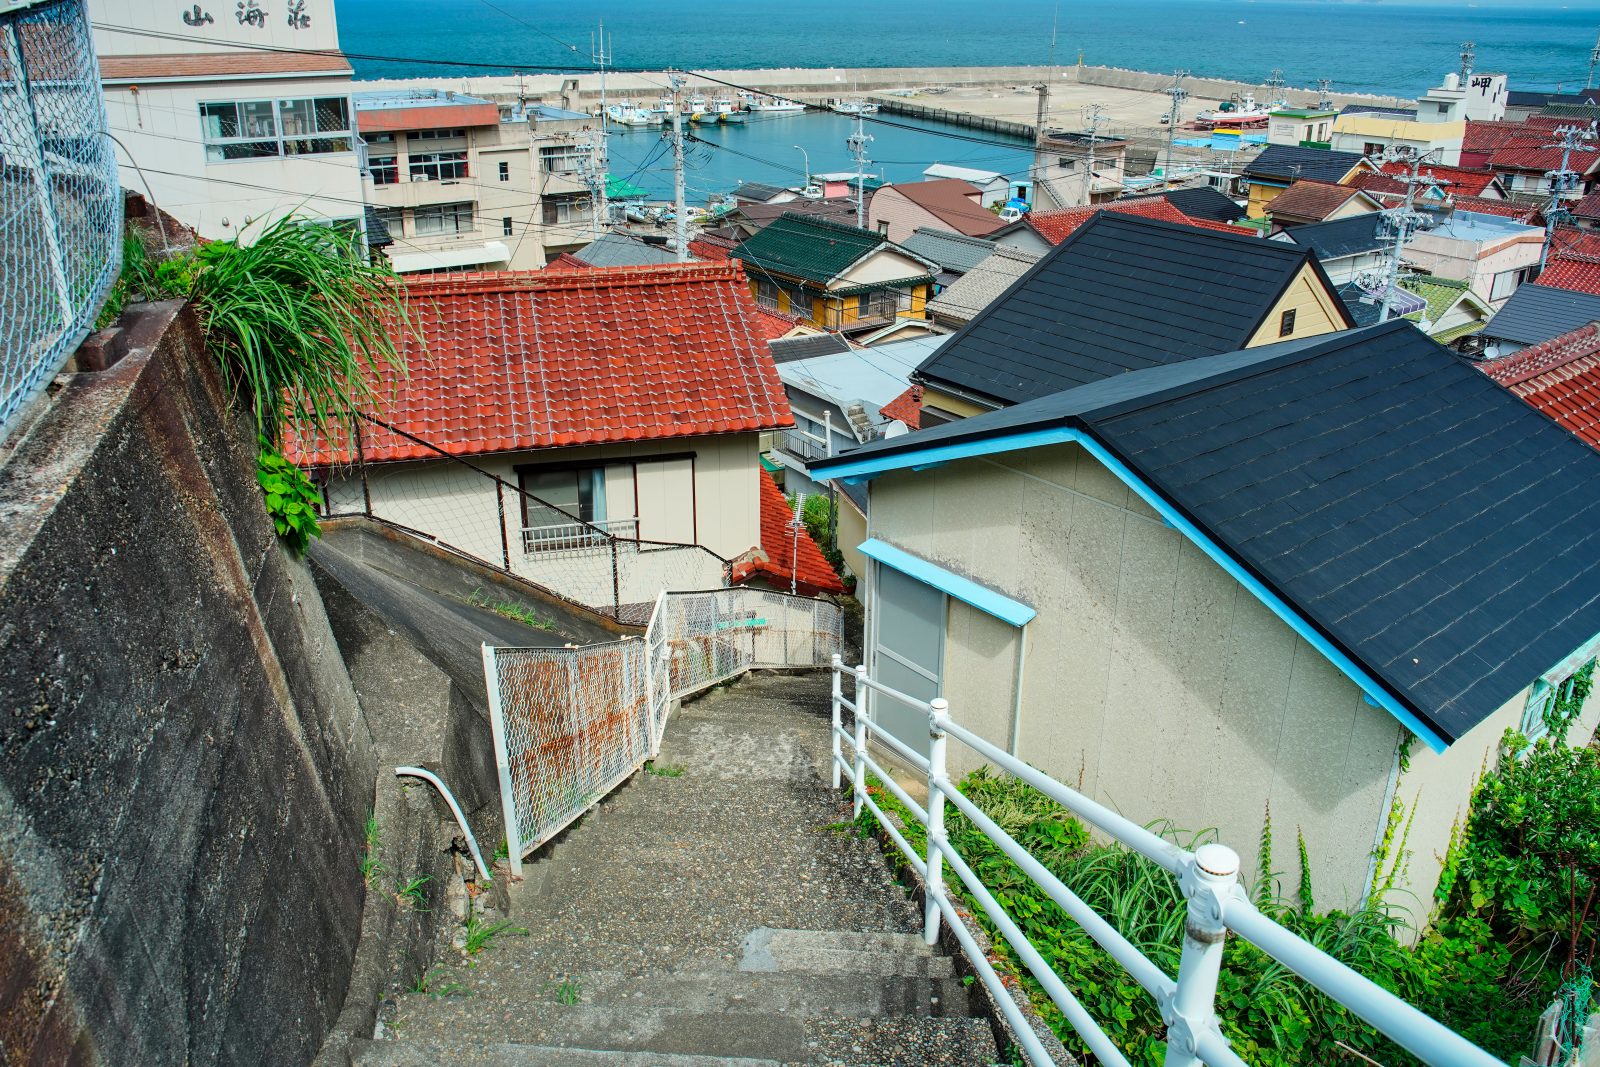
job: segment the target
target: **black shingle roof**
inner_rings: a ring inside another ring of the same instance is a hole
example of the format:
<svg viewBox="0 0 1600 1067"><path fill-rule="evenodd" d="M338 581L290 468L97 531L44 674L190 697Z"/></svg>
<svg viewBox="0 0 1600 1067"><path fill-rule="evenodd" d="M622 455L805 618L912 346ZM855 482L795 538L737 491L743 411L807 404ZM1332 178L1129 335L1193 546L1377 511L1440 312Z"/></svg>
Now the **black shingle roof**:
<svg viewBox="0 0 1600 1067"><path fill-rule="evenodd" d="M765 203L784 192L783 188L763 183L753 182L746 182L734 189L731 195L734 199L753 201L759 203Z"/></svg>
<svg viewBox="0 0 1600 1067"><path fill-rule="evenodd" d="M1338 183L1364 158L1358 153L1273 144L1267 146L1257 157L1244 167L1243 174L1247 177L1257 177L1291 182L1299 178Z"/></svg>
<svg viewBox="0 0 1600 1067"><path fill-rule="evenodd" d="M1321 260L1326 261L1378 250L1386 245L1381 224L1382 216L1378 211L1329 221L1292 227L1284 231L1283 236L1296 245L1312 250Z"/></svg>
<svg viewBox="0 0 1600 1067"><path fill-rule="evenodd" d="M775 363L782 363L851 351L850 346L836 334L824 332L816 334L777 339L767 342Z"/></svg>
<svg viewBox="0 0 1600 1067"><path fill-rule="evenodd" d="M392 235L386 223L373 206L364 205L364 217L368 247L375 248L388 247L394 243Z"/></svg>
<svg viewBox="0 0 1600 1067"><path fill-rule="evenodd" d="M1345 104L1340 111L1340 115L1363 114L1369 114L1388 115L1416 120L1418 112L1416 108L1393 107L1362 104Z"/></svg>
<svg viewBox="0 0 1600 1067"><path fill-rule="evenodd" d="M1247 211L1217 189L1207 186L1198 187L1123 196L1120 200L1135 200L1163 197L1175 208L1187 217L1228 223L1246 217Z"/></svg>
<svg viewBox="0 0 1600 1067"><path fill-rule="evenodd" d="M1600 454L1403 321L1221 355L1110 378L1015 407L858 448L812 470L824 478L830 465L1063 425L1086 431L1447 742L1461 737L1600 631Z"/></svg>
<svg viewBox="0 0 1600 1067"><path fill-rule="evenodd" d="M1594 321L1600 321L1600 296L1533 283L1519 286L1499 312L1495 314L1483 332L1487 336L1531 346L1556 337Z"/></svg>
<svg viewBox="0 0 1600 1067"><path fill-rule="evenodd" d="M919 366L917 377L1005 403L1017 403L1129 371L1243 347L1299 271L1314 259L1307 250L1285 242L1265 241L1104 211L1082 226Z"/></svg>

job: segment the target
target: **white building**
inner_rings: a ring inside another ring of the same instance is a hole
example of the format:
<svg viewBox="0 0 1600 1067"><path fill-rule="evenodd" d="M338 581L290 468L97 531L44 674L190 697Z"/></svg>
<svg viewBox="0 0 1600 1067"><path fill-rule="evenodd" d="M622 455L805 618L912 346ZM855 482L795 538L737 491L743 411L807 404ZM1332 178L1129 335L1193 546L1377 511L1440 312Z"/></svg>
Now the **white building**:
<svg viewBox="0 0 1600 1067"><path fill-rule="evenodd" d="M350 96L352 70L340 51L332 0L240 0L231 6L208 0L185 7L146 0L90 0L110 130L116 141L123 185L147 193L159 207L208 238L233 239L248 226L293 213L360 224L363 214L362 189Z"/></svg>
<svg viewBox="0 0 1600 1067"><path fill-rule="evenodd" d="M503 106L488 100L436 88L356 92L354 99L358 130L366 151L365 194L395 242L389 253L396 272L540 268L549 256L592 240L594 222L588 178L595 173L593 121L587 116L554 108Z"/></svg>

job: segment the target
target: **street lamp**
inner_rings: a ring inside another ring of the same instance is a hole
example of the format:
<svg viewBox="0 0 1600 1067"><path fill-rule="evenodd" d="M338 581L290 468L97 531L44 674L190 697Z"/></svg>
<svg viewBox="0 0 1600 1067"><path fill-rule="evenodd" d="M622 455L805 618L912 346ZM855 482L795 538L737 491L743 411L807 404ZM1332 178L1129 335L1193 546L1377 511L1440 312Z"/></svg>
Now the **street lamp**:
<svg viewBox="0 0 1600 1067"><path fill-rule="evenodd" d="M807 152L802 146L794 145L792 147L801 152L803 157L805 172L803 186L809 186L810 182L809 161L809 157Z"/></svg>

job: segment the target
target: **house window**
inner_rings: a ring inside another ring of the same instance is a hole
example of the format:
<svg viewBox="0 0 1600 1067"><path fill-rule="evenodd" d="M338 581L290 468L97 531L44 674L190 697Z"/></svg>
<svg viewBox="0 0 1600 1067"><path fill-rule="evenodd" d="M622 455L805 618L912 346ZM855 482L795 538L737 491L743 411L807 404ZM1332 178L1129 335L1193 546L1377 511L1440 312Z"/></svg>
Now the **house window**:
<svg viewBox="0 0 1600 1067"><path fill-rule="evenodd" d="M393 208L374 208L375 215L384 223L393 238L403 236L403 229L404 209L395 207Z"/></svg>
<svg viewBox="0 0 1600 1067"><path fill-rule="evenodd" d="M778 306L778 297L779 287L770 278L759 277L754 280L754 295L758 306L771 310L776 310Z"/></svg>
<svg viewBox="0 0 1600 1067"><path fill-rule="evenodd" d="M1382 155L1386 148L1386 144L1375 142L1365 142L1363 145L1362 154L1369 157Z"/></svg>
<svg viewBox="0 0 1600 1067"><path fill-rule="evenodd" d="M880 220L877 224L877 230L880 235L887 236L889 231L890 225L889 220Z"/></svg>
<svg viewBox="0 0 1600 1067"><path fill-rule="evenodd" d="M428 206L415 208L413 212L414 233L420 236L443 235L450 236L470 233L474 231L472 202L458 203Z"/></svg>
<svg viewBox="0 0 1600 1067"><path fill-rule="evenodd" d="M601 542L607 524L605 468L595 467L520 470L519 476L523 497L523 549L525 553L580 548ZM620 533L635 537L631 528Z"/></svg>
<svg viewBox="0 0 1600 1067"><path fill-rule="evenodd" d="M502 232L504 236L512 236L514 227L513 217L502 217Z"/></svg>
<svg viewBox="0 0 1600 1067"><path fill-rule="evenodd" d="M555 225L583 219L589 207L588 199L580 197L569 197L565 198L545 197L542 202L542 212L543 222L547 225Z"/></svg>
<svg viewBox="0 0 1600 1067"><path fill-rule="evenodd" d="M1296 316L1296 309L1289 309L1282 312L1280 319L1279 331L1278 335L1281 337L1286 337L1292 334L1295 328Z"/></svg>
<svg viewBox="0 0 1600 1067"><path fill-rule="evenodd" d="M1571 674L1553 683L1543 677L1534 683L1523 712L1520 730L1529 740L1536 740L1549 732L1553 723L1565 729L1581 709L1580 705L1588 693L1595 667L1595 660L1590 660Z"/></svg>
<svg viewBox="0 0 1600 1067"><path fill-rule="evenodd" d="M347 152L352 150L348 98L327 97L284 100L266 100L200 103L199 107L207 162L213 162L292 155Z"/></svg>
<svg viewBox="0 0 1600 1067"><path fill-rule="evenodd" d="M427 180L459 180L467 177L468 173L465 150L412 153L408 162L410 179L414 181Z"/></svg>
<svg viewBox="0 0 1600 1067"><path fill-rule="evenodd" d="M883 316L892 316L897 311L897 291L885 289L862 294L859 298L859 317L864 318Z"/></svg>
<svg viewBox="0 0 1600 1067"><path fill-rule="evenodd" d="M1490 297L1491 301L1496 301L1509 297L1521 284L1534 276L1537 272L1537 267L1530 266L1514 270L1501 272L1495 275L1492 281Z"/></svg>
<svg viewBox="0 0 1600 1067"><path fill-rule="evenodd" d="M395 143L395 133L381 133L363 136L363 138L369 146L374 145L393 146Z"/></svg>
<svg viewBox="0 0 1600 1067"><path fill-rule="evenodd" d="M542 172L549 173L572 174L580 171L580 159L584 152L578 146L567 144L544 146L540 148L540 164Z"/></svg>
<svg viewBox="0 0 1600 1067"><path fill-rule="evenodd" d="M395 184L399 181L397 159L395 155L387 156L371 156L369 162L369 172L375 185Z"/></svg>
<svg viewBox="0 0 1600 1067"><path fill-rule="evenodd" d="M1062 170L1069 171L1075 170L1078 160L1074 158L1066 157L1058 157L1058 168Z"/></svg>
<svg viewBox="0 0 1600 1067"><path fill-rule="evenodd" d="M498 177L500 182L508 182L510 179L510 169L508 161L500 161L498 164Z"/></svg>
<svg viewBox="0 0 1600 1067"><path fill-rule="evenodd" d="M415 141L458 139L465 137L465 129L435 129L429 130L414 131L408 134L408 140Z"/></svg>

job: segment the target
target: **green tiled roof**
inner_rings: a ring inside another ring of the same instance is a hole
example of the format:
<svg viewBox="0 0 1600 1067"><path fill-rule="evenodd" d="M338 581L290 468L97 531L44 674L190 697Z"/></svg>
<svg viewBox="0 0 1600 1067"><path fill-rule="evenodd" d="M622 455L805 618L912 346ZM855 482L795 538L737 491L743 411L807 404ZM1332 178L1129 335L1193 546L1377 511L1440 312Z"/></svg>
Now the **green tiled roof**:
<svg viewBox="0 0 1600 1067"><path fill-rule="evenodd" d="M1426 316L1429 322L1437 322L1467 288L1467 281L1413 276L1401 279L1399 285L1427 300ZM1404 317L1417 320L1423 313L1419 312Z"/></svg>
<svg viewBox="0 0 1600 1067"><path fill-rule="evenodd" d="M1441 344L1447 344L1461 337L1477 333L1485 329L1487 322L1479 321L1460 325L1433 335L1433 339Z"/></svg>
<svg viewBox="0 0 1600 1067"><path fill-rule="evenodd" d="M881 234L825 219L787 212L732 249L730 256L745 262L751 270L764 271L824 284L836 277L869 253L886 243Z"/></svg>
<svg viewBox="0 0 1600 1067"><path fill-rule="evenodd" d="M632 183L626 179L611 175L606 176L606 195L608 199L617 200L643 198L648 196L647 190Z"/></svg>

